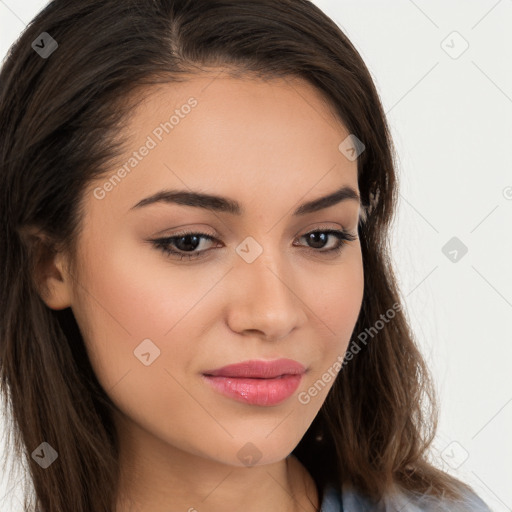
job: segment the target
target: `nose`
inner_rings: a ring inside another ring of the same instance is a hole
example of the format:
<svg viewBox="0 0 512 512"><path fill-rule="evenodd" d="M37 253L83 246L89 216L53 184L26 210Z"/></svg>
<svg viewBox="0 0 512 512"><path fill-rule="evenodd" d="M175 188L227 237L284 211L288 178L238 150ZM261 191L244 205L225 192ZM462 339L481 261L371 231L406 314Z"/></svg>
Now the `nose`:
<svg viewBox="0 0 512 512"><path fill-rule="evenodd" d="M282 255L278 256L276 252L264 251L254 262L248 263L242 260L236 262L235 267L229 274L232 281L227 322L231 329L240 334L256 335L266 340L275 341L285 338L295 329L299 328L307 321L306 306L303 296L305 292L301 287L298 271L293 271L293 267L286 264Z"/></svg>

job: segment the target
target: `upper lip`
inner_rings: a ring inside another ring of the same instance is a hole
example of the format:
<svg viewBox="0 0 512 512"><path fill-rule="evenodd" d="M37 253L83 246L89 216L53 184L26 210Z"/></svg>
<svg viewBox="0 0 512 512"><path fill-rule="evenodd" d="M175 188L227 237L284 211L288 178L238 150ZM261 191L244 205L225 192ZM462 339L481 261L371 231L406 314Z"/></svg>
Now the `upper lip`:
<svg viewBox="0 0 512 512"><path fill-rule="evenodd" d="M273 361L259 360L250 360L228 365L217 369L208 370L202 373L205 375L212 376L234 377L257 378L273 378L285 375L295 374L295 375L304 373L306 369L303 365L291 359L282 358Z"/></svg>

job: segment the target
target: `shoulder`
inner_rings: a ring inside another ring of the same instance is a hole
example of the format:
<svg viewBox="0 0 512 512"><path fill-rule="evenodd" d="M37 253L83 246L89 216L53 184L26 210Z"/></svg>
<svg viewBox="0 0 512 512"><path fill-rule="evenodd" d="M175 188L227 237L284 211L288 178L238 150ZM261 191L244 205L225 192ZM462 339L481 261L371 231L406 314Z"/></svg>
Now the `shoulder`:
<svg viewBox="0 0 512 512"><path fill-rule="evenodd" d="M398 510L407 510L407 512L493 512L475 492L465 492L462 500L456 501L408 491L397 492L384 498L383 502L376 506L367 497L348 485L344 485L342 489L336 488L332 483L325 487L320 512L394 512Z"/></svg>

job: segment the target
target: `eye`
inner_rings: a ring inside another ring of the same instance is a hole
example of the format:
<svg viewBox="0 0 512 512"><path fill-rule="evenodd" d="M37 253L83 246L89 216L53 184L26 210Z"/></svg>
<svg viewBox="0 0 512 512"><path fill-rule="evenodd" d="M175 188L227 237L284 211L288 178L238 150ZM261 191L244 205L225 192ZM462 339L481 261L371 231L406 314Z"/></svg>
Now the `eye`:
<svg viewBox="0 0 512 512"><path fill-rule="evenodd" d="M183 258L190 259L194 259L203 256L206 250L198 251L190 253L191 251L195 251L200 244L200 239L205 239L211 241L217 240L212 236L208 234L200 232L185 232L174 236L157 239L151 241L154 245L165 253L171 256L178 256L181 261ZM178 248L178 250L172 248L173 246Z"/></svg>
<svg viewBox="0 0 512 512"><path fill-rule="evenodd" d="M317 249L319 244L323 247L326 240L330 237L335 237L335 246L328 249L324 249L320 251L316 250L314 252L334 254L340 253L344 246L349 241L354 241L358 237L344 230L318 229L301 236L300 238L305 238L307 242L313 244L312 250Z"/></svg>
<svg viewBox="0 0 512 512"><path fill-rule="evenodd" d="M211 249L196 250L201 244L201 239L219 242L214 236L201 232L184 232L172 236L153 240L149 240L154 246L170 256L179 258L181 261L185 258L189 260L195 259L203 257ZM313 244L313 247L307 247L306 249L322 254L335 254L340 253L347 241L355 241L358 237L344 230L322 229L317 229L301 236L297 239L306 239L308 243ZM335 246L327 249L320 250L329 240L329 238L333 238L335 242Z"/></svg>

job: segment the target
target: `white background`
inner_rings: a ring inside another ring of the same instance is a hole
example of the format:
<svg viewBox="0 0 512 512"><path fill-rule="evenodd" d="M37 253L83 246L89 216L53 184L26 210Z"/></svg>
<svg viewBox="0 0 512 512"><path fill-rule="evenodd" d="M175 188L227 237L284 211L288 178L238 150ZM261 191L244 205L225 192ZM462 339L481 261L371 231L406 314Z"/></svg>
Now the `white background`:
<svg viewBox="0 0 512 512"><path fill-rule="evenodd" d="M470 484L495 512L512 511L512 380L510 367L512 360L512 155L512 0L437 0L355 1L315 0L316 4L337 22L360 52L374 79L390 123L399 156L400 204L393 232L394 259L406 309L418 341L432 369L441 400L441 418L436 443L436 464ZM0 0L0 50L1 58L45 1L23 0L23 5L13 0ZM441 250L453 236L457 237L469 250L454 263ZM9 506L5 478L0 484L0 512L14 510ZM470 46L459 56L466 43Z"/></svg>

